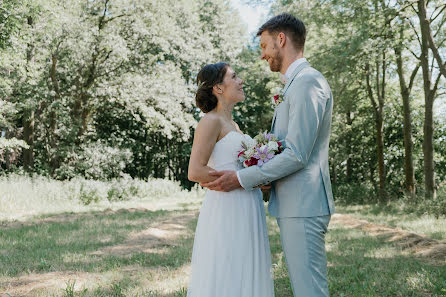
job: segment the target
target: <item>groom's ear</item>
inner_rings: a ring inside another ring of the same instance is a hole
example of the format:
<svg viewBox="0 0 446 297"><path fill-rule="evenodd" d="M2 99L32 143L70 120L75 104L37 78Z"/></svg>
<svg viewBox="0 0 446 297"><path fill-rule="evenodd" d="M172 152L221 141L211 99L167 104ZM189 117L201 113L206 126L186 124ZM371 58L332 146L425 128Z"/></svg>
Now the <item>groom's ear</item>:
<svg viewBox="0 0 446 297"><path fill-rule="evenodd" d="M286 36L284 32L279 32L277 35L277 40L280 47L284 47L286 43Z"/></svg>

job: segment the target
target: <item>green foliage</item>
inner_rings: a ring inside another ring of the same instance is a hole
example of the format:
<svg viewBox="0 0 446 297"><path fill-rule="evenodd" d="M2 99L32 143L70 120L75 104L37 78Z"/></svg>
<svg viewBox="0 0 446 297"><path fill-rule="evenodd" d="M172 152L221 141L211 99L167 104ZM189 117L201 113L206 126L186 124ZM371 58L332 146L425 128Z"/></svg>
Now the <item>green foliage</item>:
<svg viewBox="0 0 446 297"><path fill-rule="evenodd" d="M55 172L55 177L62 179L72 178L76 176L83 176L88 179L99 179L104 180L119 177L124 174L124 170L127 164L131 162L132 158L132 152L128 149L121 149L118 147L110 147L98 141L97 142L84 144L77 148L78 150L71 152L66 158L66 163L62 164Z"/></svg>
<svg viewBox="0 0 446 297"><path fill-rule="evenodd" d="M19 30L20 26L20 17L21 17L19 8L22 3L19 2L24 2L26 1L8 0L3 0L0 4L0 51L10 45L10 40L11 36Z"/></svg>
<svg viewBox="0 0 446 297"><path fill-rule="evenodd" d="M376 195L374 186L369 183L365 182L361 184L350 184L346 183L340 184L336 184L333 188L333 194L335 198L336 203L343 205L351 205L371 203L376 202Z"/></svg>
<svg viewBox="0 0 446 297"><path fill-rule="evenodd" d="M436 199L426 199L423 192L418 193L416 197L406 196L401 201L403 208L406 213L413 213L417 215L422 215L429 214L433 215L437 218L442 217L446 217L446 186L443 185L438 191Z"/></svg>
<svg viewBox="0 0 446 297"><path fill-rule="evenodd" d="M237 105L234 112L234 120L237 122L244 133L254 136L263 131L270 130L274 109L270 104L274 95L279 93L283 86L278 79L277 74L273 73L269 70L268 64L263 61L259 60L260 54L259 46L254 48L245 48L238 57L239 61L237 65L234 65L235 70L244 82L244 89L246 98L244 102Z"/></svg>
<svg viewBox="0 0 446 297"><path fill-rule="evenodd" d="M190 149L191 133L196 122L196 110L193 105L193 79L202 65L223 60L231 62L239 54L244 34L236 15L227 1L130 1L118 0L82 1L31 0L18 3L10 0L2 2L0 15L8 22L2 22L2 29L0 71L7 75L0 77L0 129L7 131L7 137L25 138L35 156L34 163L28 166L32 170L59 178L71 178L76 175L99 179L114 178L125 172L140 178L167 176L181 181L184 186L192 187L187 178L187 153ZM1 164L8 169L22 165L19 159L13 164ZM27 140L21 133L26 128ZM162 165L167 160L171 160L171 164Z"/></svg>
<svg viewBox="0 0 446 297"><path fill-rule="evenodd" d="M11 151L18 150L29 147L24 141L19 139L13 138L5 139L7 138L0 138L0 155L2 155L7 151Z"/></svg>
<svg viewBox="0 0 446 297"><path fill-rule="evenodd" d="M328 79L334 95L334 108L330 149L330 161L331 177L340 203L362 203L375 200L373 195L377 195L378 175L378 164L376 121L376 113L379 109L371 103L370 94L377 100L378 96L384 94L383 112L384 173L386 192L393 199L402 198L405 189L403 115L399 76L397 72L395 48L401 48L405 79L408 85L411 72L419 61L414 56L420 52L417 37L407 20L417 19L416 11L402 2L368 1L349 0L345 1L304 1L295 2L289 1L273 1L272 10L273 14L284 12L292 13L303 20L308 30L305 54L310 63ZM412 123L414 169L417 189L422 192L424 175L423 154L422 146L423 140L424 100L422 90L423 77L419 74L415 77L410 99ZM443 138L445 124L436 122L435 139L435 163L443 165ZM445 166L436 166L436 175L438 183L442 183L446 178L444 170ZM436 30L444 12L439 15L433 25ZM439 1L433 1L428 5L431 13ZM370 79L371 93L368 92L367 74L372 73ZM355 190L365 195L356 195Z"/></svg>
<svg viewBox="0 0 446 297"><path fill-rule="evenodd" d="M187 171L194 128L201 115L194 105L195 76L204 64L228 61L244 81L246 101L235 106L234 119L244 132L253 135L268 129L274 111L270 104L271 98L282 88L277 74L270 71L266 62L259 59L260 51L257 43L246 46L247 36L239 17L228 1L186 0L149 1L129 0L64 1L52 0L3 0L0 4L0 133L4 132L10 149L0 149L0 167L6 172L24 170L61 179L70 179L77 176L98 180L115 179L127 174L136 179L167 178L178 181L185 188L190 189L195 185L187 180ZM406 81L418 62L419 44L409 20L417 20L416 11L399 1L322 0L284 1L262 1L252 3L271 3L271 15L283 12L293 13L304 21L308 30L305 55L312 65L328 79L334 95L334 108L330 152L331 177L339 199L351 203L365 202L370 199L356 194L354 188L368 197L376 195L379 178L375 110L369 95L385 94L383 134L386 192L395 199L403 197L405 188L403 128L403 116L395 49L401 48ZM424 176L423 163L423 102L422 79L420 71L415 77L410 100L411 104L414 145L413 157L417 190L421 193ZM446 177L445 123L438 120L435 124L435 155L437 184L443 184ZM439 42L445 37L440 27L445 15L438 0L429 2L428 11L442 12L431 25ZM112 188L109 195L111 200L125 200L130 194L119 188ZM370 74L372 82L369 94L366 77ZM31 153L35 159L27 162L24 155ZM29 147L17 142L13 139L23 139ZM439 83L439 91L445 87L443 78ZM384 89L374 81L385 81ZM108 199L108 194L100 194L101 200Z"/></svg>

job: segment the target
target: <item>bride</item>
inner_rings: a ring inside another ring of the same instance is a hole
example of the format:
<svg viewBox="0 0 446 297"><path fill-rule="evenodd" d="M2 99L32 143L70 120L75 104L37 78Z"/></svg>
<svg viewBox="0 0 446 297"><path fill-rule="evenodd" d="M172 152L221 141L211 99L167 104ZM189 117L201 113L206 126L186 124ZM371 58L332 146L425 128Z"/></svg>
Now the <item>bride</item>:
<svg viewBox="0 0 446 297"><path fill-rule="evenodd" d="M192 257L191 272L187 297L274 297L274 290L271 275L271 260L264 208L260 188L250 192L240 188L230 192L207 191L200 212L196 229ZM250 140L249 136L242 133L237 125L232 119L232 111L235 104L244 100L243 82L229 65L225 63L208 64L200 70L197 77L198 89L196 95L196 104L205 114L198 124L195 132L188 173L189 180L201 183L212 181L217 178L208 174L215 170L237 170L242 168L237 159L238 152L241 148L241 142Z"/></svg>

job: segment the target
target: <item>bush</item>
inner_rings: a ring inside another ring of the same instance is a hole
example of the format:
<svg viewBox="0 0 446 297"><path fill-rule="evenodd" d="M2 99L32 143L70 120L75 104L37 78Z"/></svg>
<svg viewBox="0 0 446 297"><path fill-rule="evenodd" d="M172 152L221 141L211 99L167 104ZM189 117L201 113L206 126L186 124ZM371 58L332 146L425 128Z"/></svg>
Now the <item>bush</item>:
<svg viewBox="0 0 446 297"><path fill-rule="evenodd" d="M376 192L372 185L368 183L363 183L359 184L343 184L337 185L333 184L333 193L336 203L343 205L351 205L364 204L372 202L376 202L376 196L377 198Z"/></svg>
<svg viewBox="0 0 446 297"><path fill-rule="evenodd" d="M122 176L126 165L132 161L133 155L129 149L123 149L109 146L99 141L96 142L88 143L81 146L78 151L74 151L68 154L66 163L59 168L55 170L55 176L60 179L69 179L78 176L82 176L88 179L92 179L105 180L115 178Z"/></svg>
<svg viewBox="0 0 446 297"><path fill-rule="evenodd" d="M0 170L5 164L7 168L8 167L17 162L22 150L24 149L28 149L30 147L23 140L15 139L17 138L12 138L8 139L3 137L0 137L0 167L1 165Z"/></svg>
<svg viewBox="0 0 446 297"><path fill-rule="evenodd" d="M441 216L446 216L446 186L442 186L437 192L437 196L436 199L426 199L423 192L418 193L416 197L406 196L401 200L403 210L408 213L415 213L419 215L427 214L431 214L438 218Z"/></svg>
<svg viewBox="0 0 446 297"><path fill-rule="evenodd" d="M150 179L147 181L137 179L133 179L127 175L125 175L121 178L108 181L89 180L81 178L74 178L70 181L65 182L68 186L68 190L71 199L78 199L85 205L96 202L107 200L111 202L116 201L122 201L134 199L152 198L153 199L167 197L184 192L179 183L173 181L161 179Z"/></svg>

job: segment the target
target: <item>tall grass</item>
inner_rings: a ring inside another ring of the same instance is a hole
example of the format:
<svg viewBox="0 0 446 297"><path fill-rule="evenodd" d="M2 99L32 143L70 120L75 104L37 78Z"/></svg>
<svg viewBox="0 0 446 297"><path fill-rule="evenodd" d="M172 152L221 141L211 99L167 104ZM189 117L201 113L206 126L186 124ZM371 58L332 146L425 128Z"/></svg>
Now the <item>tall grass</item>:
<svg viewBox="0 0 446 297"><path fill-rule="evenodd" d="M60 181L41 176L30 177L21 175L0 176L0 221L16 219L20 220L30 216L66 212L78 212L104 209L109 208L113 209L123 207L144 207L144 201L147 207L166 204L171 200L187 203L199 203L204 191L197 187L190 191L183 190L177 182L161 179L140 180L129 178L124 178L108 181L99 181L76 178L69 181Z"/></svg>

